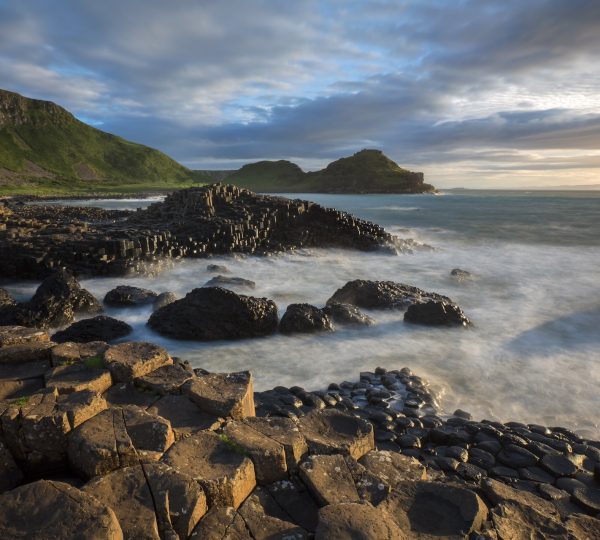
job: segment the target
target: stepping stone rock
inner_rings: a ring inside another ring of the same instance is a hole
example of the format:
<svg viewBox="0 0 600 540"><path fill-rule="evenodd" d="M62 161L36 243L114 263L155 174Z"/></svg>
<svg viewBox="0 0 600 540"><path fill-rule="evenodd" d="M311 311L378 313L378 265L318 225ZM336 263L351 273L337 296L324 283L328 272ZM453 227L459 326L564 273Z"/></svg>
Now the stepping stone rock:
<svg viewBox="0 0 600 540"><path fill-rule="evenodd" d="M480 529L487 516L488 509L479 496L472 491L464 488L440 483L418 481L414 482L401 482L390 495L379 507L394 516L399 526L408 538L432 539L440 537L455 538L462 538L472 532Z"/></svg>
<svg viewBox="0 0 600 540"><path fill-rule="evenodd" d="M78 364L58 366L45 373L46 386L49 388L56 388L59 394L67 394L84 390L88 390L93 392L102 393L112 386L112 378L110 372L105 369L101 369L89 368L82 363Z"/></svg>
<svg viewBox="0 0 600 540"><path fill-rule="evenodd" d="M37 362L49 362L51 359L51 350L55 343L47 341L41 342L35 342L12 345L7 346L0 349L0 367L5 366L10 366L10 369L14 369L14 367L21 364Z"/></svg>
<svg viewBox="0 0 600 540"><path fill-rule="evenodd" d="M134 379L134 384L139 387L153 392L159 394L164 395L176 393L180 393L180 388L188 381L196 377L192 370L187 368L181 363L175 363L163 366L141 377Z"/></svg>
<svg viewBox="0 0 600 540"><path fill-rule="evenodd" d="M368 504L346 503L327 505L319 511L319 523L316 531L315 540L398 540L402 540L409 537L399 527L393 517L386 511Z"/></svg>
<svg viewBox="0 0 600 540"><path fill-rule="evenodd" d="M471 323L458 305L442 301L429 301L425 303L415 303L409 306L404 316L404 321L414 324L430 326L469 326Z"/></svg>
<svg viewBox="0 0 600 540"><path fill-rule="evenodd" d="M151 405L147 410L150 413L163 417L169 421L174 432L176 440L200 431L207 430L215 430L219 428L224 421L199 409L187 396L181 395L165 395Z"/></svg>
<svg viewBox="0 0 600 540"><path fill-rule="evenodd" d="M201 409L210 414L221 417L230 417L236 420L255 415L253 392L253 377L249 371L230 373L212 373L200 376L189 381L182 388L183 392Z"/></svg>
<svg viewBox="0 0 600 540"><path fill-rule="evenodd" d="M82 390L58 397L57 408L65 412L72 429L77 427L91 418L108 408L107 402L101 395L96 392L88 390Z"/></svg>
<svg viewBox="0 0 600 540"><path fill-rule="evenodd" d="M316 529L318 521L318 512L319 508L312 497L309 494L305 486L299 482L298 478L290 478L290 480L282 480L265 487L272 497L281 508L290 516L292 521L309 531L314 532Z"/></svg>
<svg viewBox="0 0 600 540"><path fill-rule="evenodd" d="M295 540L306 540L308 537L308 533L300 527L295 524L288 521L284 512L275 510L276 516L269 514L266 510L273 506L278 506L265 491L259 495L258 488L253 494L248 497L240 507L238 512L242 517L253 539L258 540L270 540L278 538L287 538ZM267 504L265 509L265 498L271 499Z"/></svg>
<svg viewBox="0 0 600 540"><path fill-rule="evenodd" d="M589 487L575 489L572 496L572 500L591 514L596 515L600 514L600 489Z"/></svg>
<svg viewBox="0 0 600 540"><path fill-rule="evenodd" d="M50 341L48 333L35 328L20 326L0 326L0 349L12 345L19 345L40 342L46 342Z"/></svg>
<svg viewBox="0 0 600 540"><path fill-rule="evenodd" d="M299 472L302 480L319 504L323 506L345 502L360 502L360 497L356 488L353 477L342 455L312 455L300 465Z"/></svg>
<svg viewBox="0 0 600 540"><path fill-rule="evenodd" d="M141 377L165 365L172 364L173 362L166 350L154 344L142 342L129 342L112 346L105 352L104 357L105 363L110 371L115 382L128 382L138 377Z"/></svg>
<svg viewBox="0 0 600 540"><path fill-rule="evenodd" d="M228 441L242 448L253 461L257 484L264 485L287 478L287 466L286 457L283 445L268 437L241 421L228 422L223 432Z"/></svg>
<svg viewBox="0 0 600 540"><path fill-rule="evenodd" d="M144 538L160 540L171 537L175 533L178 538L187 539L207 510L205 494L197 482L188 476L180 473L163 464L157 463L139 465L116 470L107 475L90 481L83 490L114 510L126 538Z"/></svg>
<svg viewBox="0 0 600 540"><path fill-rule="evenodd" d="M141 462L157 461L174 441L174 435L168 421L134 406L130 406L122 409L107 409L81 425L70 434L68 445L68 457L72 468L85 478L104 475L113 470L137 464Z"/></svg>
<svg viewBox="0 0 600 540"><path fill-rule="evenodd" d="M95 540L123 540L123 534L114 511L94 497L65 483L48 480L40 480L22 486L0 495L0 537L6 539L41 540L49 539L56 540L70 540L76 538Z"/></svg>
<svg viewBox="0 0 600 540"><path fill-rule="evenodd" d="M326 409L322 411L312 411L299 420L298 426L307 443L311 453L318 454L326 454L341 453L349 455L356 460L360 459L363 455L375 448L373 428L371 424L366 421L335 409Z"/></svg>
<svg viewBox="0 0 600 540"><path fill-rule="evenodd" d="M228 277L230 276L217 275L205 283L202 287L234 287L254 289L256 285L254 281L253 281L238 277Z"/></svg>
<svg viewBox="0 0 600 540"><path fill-rule="evenodd" d="M518 505L526 505L533 508L542 514L555 518L559 518L556 509L552 503L526 491L514 489L506 484L490 478L486 478L481 484L482 492L492 505L497 505L503 503L514 503Z"/></svg>
<svg viewBox="0 0 600 540"><path fill-rule="evenodd" d="M409 480L414 481L423 480L427 480L427 472L425 467L416 459L412 457L403 455L396 452L381 450L373 450L364 455L358 462L367 470L381 480L389 485L393 488L401 482Z"/></svg>
<svg viewBox="0 0 600 540"><path fill-rule="evenodd" d="M153 303L157 296L157 293L147 289L131 286L127 286L121 285L109 291L105 296L103 301L105 305L116 307L125 307L145 305Z"/></svg>
<svg viewBox="0 0 600 540"><path fill-rule="evenodd" d="M163 307L152 314L148 322L149 327L167 337L200 341L231 339L240 339L270 335L276 331L278 323L277 307L272 300L241 295L219 287L196 288L183 298Z"/></svg>
<svg viewBox="0 0 600 540"><path fill-rule="evenodd" d="M80 320L72 324L65 329L56 333L51 338L57 343L73 342L82 343L98 341L109 342L126 336L133 331L132 327L127 323L105 315L100 315L95 317Z"/></svg>
<svg viewBox="0 0 600 540"><path fill-rule="evenodd" d="M324 311L309 304L290 304L282 318L279 325L279 331L284 334L305 333L314 333L334 330L330 317L324 313Z"/></svg>
<svg viewBox="0 0 600 540"><path fill-rule="evenodd" d="M182 439L174 444L165 455L162 461L177 470L193 477L200 483L208 497L210 506L232 507L237 508L253 490L256 485L254 467L252 461L234 445L228 443L216 433L209 431L203 431Z"/></svg>
<svg viewBox="0 0 600 540"><path fill-rule="evenodd" d="M232 507L221 507L213 506L203 518L194 530L189 540L254 540L249 531L242 516Z"/></svg>
<svg viewBox="0 0 600 540"><path fill-rule="evenodd" d="M66 365L88 361L85 365L91 365L95 363L99 365L104 365L103 356L108 347L107 343L100 341L95 341L86 343L67 342L56 345L51 350L51 361L53 366Z"/></svg>
<svg viewBox="0 0 600 540"><path fill-rule="evenodd" d="M121 407L130 405L134 405L145 409L156 403L161 396L152 392L140 389L135 386L133 382L116 384L106 391L103 395L109 405L115 407Z"/></svg>
<svg viewBox="0 0 600 540"><path fill-rule="evenodd" d="M554 476L559 477L572 477L577 473L579 469L573 462L563 455L554 455L548 454L541 459L541 466Z"/></svg>
<svg viewBox="0 0 600 540"><path fill-rule="evenodd" d="M516 469L521 468L525 468L531 466L536 465L538 461L538 457L534 454L523 448L510 443L500 451L497 456L497 460L505 465Z"/></svg>
<svg viewBox="0 0 600 540"><path fill-rule="evenodd" d="M491 518L494 528L497 533L499 538L504 539L563 538L568 538L568 531L559 521L552 518L527 505L512 501L501 503L491 510Z"/></svg>
<svg viewBox="0 0 600 540"><path fill-rule="evenodd" d="M357 307L350 304L345 304L334 302L327 305L322 311L326 315L336 324L355 326L372 326L375 322L375 320L361 312Z"/></svg>
<svg viewBox="0 0 600 540"><path fill-rule="evenodd" d="M292 420L288 418L278 417L247 417L243 422L253 429L275 441L283 446L285 452L287 468L290 472L295 471L303 457L308 451L308 446L304 437L300 432L296 423Z"/></svg>
<svg viewBox="0 0 600 540"><path fill-rule="evenodd" d="M43 377L35 377L30 379L18 380L0 380L0 400L16 399L30 395L44 388L44 381Z"/></svg>

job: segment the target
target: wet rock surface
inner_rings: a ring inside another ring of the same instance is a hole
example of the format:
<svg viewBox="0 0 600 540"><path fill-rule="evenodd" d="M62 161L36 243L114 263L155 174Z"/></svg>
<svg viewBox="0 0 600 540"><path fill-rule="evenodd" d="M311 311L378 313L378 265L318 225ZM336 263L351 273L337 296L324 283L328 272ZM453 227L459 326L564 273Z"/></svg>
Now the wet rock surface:
<svg viewBox="0 0 600 540"><path fill-rule="evenodd" d="M145 305L153 303L156 299L158 295L153 291L146 289L132 286L120 285L108 292L103 299L104 304L115 307L125 307Z"/></svg>
<svg viewBox="0 0 600 540"><path fill-rule="evenodd" d="M404 320L413 324L432 326L467 326L471 324L470 320L466 316L463 312L456 304L440 301L430 301L423 303L416 303L409 306L404 316Z"/></svg>
<svg viewBox="0 0 600 540"><path fill-rule="evenodd" d="M290 304L287 309L282 318L279 325L279 331L284 334L307 333L312 333L329 331L333 331L334 328L330 318L324 311L309 304Z"/></svg>
<svg viewBox="0 0 600 540"><path fill-rule="evenodd" d="M205 257L211 254L237 253L264 254L305 247L338 247L368 251L383 248L393 251L410 251L419 245L413 242L396 239L379 226L333 209L323 207L312 202L260 195L229 185L216 185L180 190L169 195L165 200L138 212L110 211L97 208L57 206L25 205L10 201L0 216L0 273L5 276L19 278L42 278L60 267L68 268L78 275L123 275L130 271L143 272L148 264L164 258Z"/></svg>
<svg viewBox="0 0 600 540"><path fill-rule="evenodd" d="M185 297L159 309L152 314L148 322L148 326L162 335L178 339L205 341L228 339L238 339L263 336L274 333L278 327L277 308L274 302L267 299L241 295L219 287L196 288L185 296Z"/></svg>
<svg viewBox="0 0 600 540"><path fill-rule="evenodd" d="M413 538L508 538L551 537L581 539L596 538L600 529L600 443L559 427L475 420L465 411L444 415L428 382L406 369L388 371L382 368L360 374L359 380L333 383L325 390L309 391L297 386L254 393L250 372L212 374L191 369L184 361L171 359L163 349L152 344L128 343L110 347L103 342L53 344L46 333L12 327L0 329L1 381L39 380L39 386L22 386L23 397L3 397L0 402L0 535L4 538L229 538ZM19 379L19 373L38 373L19 366L41 361L46 370L30 379ZM58 474L68 483L55 481Z"/></svg>

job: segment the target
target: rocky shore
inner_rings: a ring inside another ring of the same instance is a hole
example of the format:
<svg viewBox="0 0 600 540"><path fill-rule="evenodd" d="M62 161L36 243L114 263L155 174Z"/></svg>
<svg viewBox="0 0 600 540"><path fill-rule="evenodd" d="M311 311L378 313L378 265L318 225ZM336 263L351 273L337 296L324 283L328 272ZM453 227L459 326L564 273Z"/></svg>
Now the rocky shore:
<svg viewBox="0 0 600 540"><path fill-rule="evenodd" d="M476 421L463 411L444 416L427 382L407 369L387 371L382 367L317 391L279 387L255 394L251 372L211 373L195 368L152 343L53 343L45 331L16 326L0 328L0 464L0 537L36 539L96 538L101 539L257 539L548 538L596 539L600 534L600 445L561 427Z"/></svg>
<svg viewBox="0 0 600 540"><path fill-rule="evenodd" d="M28 205L18 200L7 200L0 208L0 275L11 278L43 278L56 269L66 267L79 276L122 275L129 272L140 273L158 261L187 257L206 257L212 254L244 253L262 255L305 247L338 247L368 251L372 250L409 251L418 246L413 241L395 238L378 225L354 217L349 214L306 201L259 195L230 185L215 184L210 186L176 191L165 199L137 212L103 210L98 208Z"/></svg>

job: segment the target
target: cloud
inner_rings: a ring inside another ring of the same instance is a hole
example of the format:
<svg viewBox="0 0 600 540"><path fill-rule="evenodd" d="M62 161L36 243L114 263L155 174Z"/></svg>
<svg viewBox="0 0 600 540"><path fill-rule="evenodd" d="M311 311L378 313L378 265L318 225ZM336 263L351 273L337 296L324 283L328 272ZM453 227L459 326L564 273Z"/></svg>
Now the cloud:
<svg viewBox="0 0 600 540"><path fill-rule="evenodd" d="M596 64L600 41L600 3L593 0L416 1L344 0L289 2L282 0L233 0L218 2L139 0L65 0L61 2L0 0L0 78L6 87L36 97L52 99L107 130L162 149L188 165L199 167L235 167L248 160L293 158L306 168L318 167L332 159L364 147L380 147L404 165L422 168L430 177L446 164L455 170L456 179L444 174L445 182L463 182L465 174L481 179L503 167L507 174L528 165L550 171L571 165L579 183L598 172L598 160L588 159L598 139L600 120L600 65Z"/></svg>

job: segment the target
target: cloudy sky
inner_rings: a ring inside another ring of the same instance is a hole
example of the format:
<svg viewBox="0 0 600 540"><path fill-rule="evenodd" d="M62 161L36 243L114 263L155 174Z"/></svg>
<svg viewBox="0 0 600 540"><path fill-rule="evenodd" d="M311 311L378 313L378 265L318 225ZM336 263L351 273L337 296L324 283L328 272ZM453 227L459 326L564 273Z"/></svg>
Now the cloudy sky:
<svg viewBox="0 0 600 540"><path fill-rule="evenodd" d="M600 0L363 0L0 0L0 87L60 103L83 120L105 130L159 148L191 168L233 168L258 159L290 159L311 170L363 148L380 148L403 166L424 171L428 181L442 187L501 187L600 183Z"/></svg>

